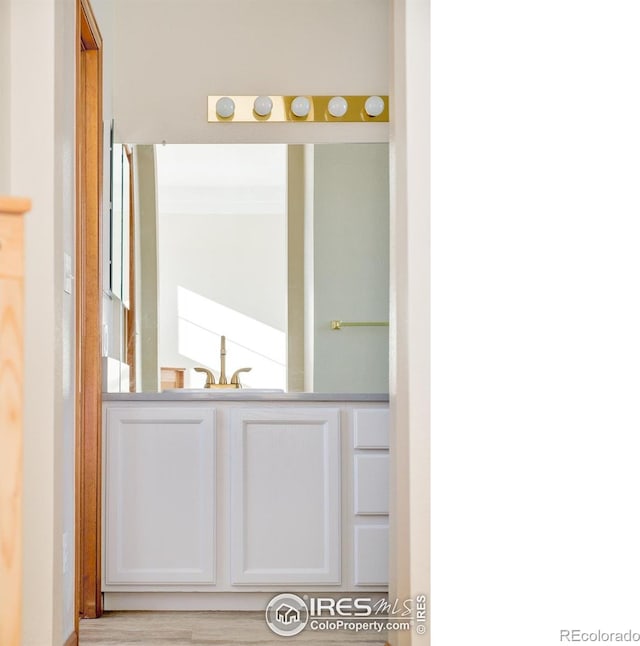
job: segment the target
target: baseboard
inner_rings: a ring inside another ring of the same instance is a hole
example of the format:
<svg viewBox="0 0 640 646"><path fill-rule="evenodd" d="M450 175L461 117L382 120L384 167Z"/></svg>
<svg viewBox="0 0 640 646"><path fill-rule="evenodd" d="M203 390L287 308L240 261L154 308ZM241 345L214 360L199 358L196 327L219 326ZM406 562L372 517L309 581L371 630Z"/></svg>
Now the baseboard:
<svg viewBox="0 0 640 646"><path fill-rule="evenodd" d="M64 646L78 646L78 636L76 631L74 630L73 632L67 639L64 643Z"/></svg>
<svg viewBox="0 0 640 646"><path fill-rule="evenodd" d="M104 611L185 611L189 610L198 611L216 610L221 611L264 611L270 601L279 591L269 592L208 592L108 592L104 592ZM359 592L313 592L314 596L330 597L338 599L348 595L370 597L374 602L387 597L386 593L376 592L369 593Z"/></svg>
<svg viewBox="0 0 640 646"><path fill-rule="evenodd" d="M104 611L179 611L194 610L198 611L215 610L237 610L256 611L265 609L269 601L277 593L192 593L186 592L170 593L154 592L148 593L134 592L130 593L116 592L104 592Z"/></svg>

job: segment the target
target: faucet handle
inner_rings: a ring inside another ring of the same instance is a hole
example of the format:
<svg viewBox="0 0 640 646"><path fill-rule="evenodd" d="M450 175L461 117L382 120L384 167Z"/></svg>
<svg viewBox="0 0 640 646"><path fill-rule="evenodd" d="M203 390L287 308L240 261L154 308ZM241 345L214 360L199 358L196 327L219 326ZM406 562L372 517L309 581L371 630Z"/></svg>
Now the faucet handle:
<svg viewBox="0 0 640 646"><path fill-rule="evenodd" d="M205 373L207 377L204 388L211 388L215 383L215 378L211 370L201 367L196 367L193 369L197 372Z"/></svg>
<svg viewBox="0 0 640 646"><path fill-rule="evenodd" d="M235 388L242 388L242 386L239 379L239 373L244 372L248 372L252 370L252 368L248 367L247 367L236 370L231 377L231 382L229 382L237 387Z"/></svg>

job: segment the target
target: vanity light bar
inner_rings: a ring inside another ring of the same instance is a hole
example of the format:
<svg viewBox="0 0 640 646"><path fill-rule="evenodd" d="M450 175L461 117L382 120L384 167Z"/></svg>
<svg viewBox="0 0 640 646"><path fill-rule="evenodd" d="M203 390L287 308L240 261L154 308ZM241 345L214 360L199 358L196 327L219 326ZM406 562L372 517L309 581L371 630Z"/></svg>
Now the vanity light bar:
<svg viewBox="0 0 640 646"><path fill-rule="evenodd" d="M278 122L389 122L388 95L374 95L312 96L308 95L290 96L231 96L213 95L208 97L208 122L258 122L263 121Z"/></svg>

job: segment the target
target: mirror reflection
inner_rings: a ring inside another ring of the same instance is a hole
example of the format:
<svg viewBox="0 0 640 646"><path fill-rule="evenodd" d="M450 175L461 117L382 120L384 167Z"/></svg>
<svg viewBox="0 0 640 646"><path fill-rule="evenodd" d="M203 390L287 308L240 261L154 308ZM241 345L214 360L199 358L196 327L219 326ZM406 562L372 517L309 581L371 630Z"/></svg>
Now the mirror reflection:
<svg viewBox="0 0 640 646"><path fill-rule="evenodd" d="M131 146L131 211L114 201L111 251L111 285L119 285L127 275L131 286L127 298L111 290L112 312L120 312L122 337L109 347L109 390L154 392L170 388L198 388L234 379L244 388L277 389L293 392L388 392L389 210L387 143L307 145L245 144ZM122 177L122 151L114 158L113 175ZM340 329L332 329L332 321L344 321ZM135 250L127 264L126 248ZM133 225L122 226L127 217Z"/></svg>

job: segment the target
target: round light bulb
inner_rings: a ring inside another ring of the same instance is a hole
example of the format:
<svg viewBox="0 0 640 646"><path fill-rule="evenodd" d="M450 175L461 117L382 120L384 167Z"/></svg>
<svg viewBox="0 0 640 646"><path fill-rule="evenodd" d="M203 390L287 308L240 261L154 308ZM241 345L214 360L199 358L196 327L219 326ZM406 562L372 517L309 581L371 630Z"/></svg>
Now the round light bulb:
<svg viewBox="0 0 640 646"><path fill-rule="evenodd" d="M234 113L235 109L235 104L233 100L229 97L222 97L216 101L216 112L220 117L225 118L231 117Z"/></svg>
<svg viewBox="0 0 640 646"><path fill-rule="evenodd" d="M310 102L308 98L304 96L299 96L294 98L291 104L291 110L293 114L297 117L304 117L308 115L310 111Z"/></svg>
<svg viewBox="0 0 640 646"><path fill-rule="evenodd" d="M254 110L257 115L262 116L266 116L270 114L273 107L273 102L269 96L258 96L254 102Z"/></svg>
<svg viewBox="0 0 640 646"><path fill-rule="evenodd" d="M380 96L371 96L366 99L365 105L365 111L368 116L372 117L376 117L380 115L383 111L385 106L384 101Z"/></svg>
<svg viewBox="0 0 640 646"><path fill-rule="evenodd" d="M333 97L329 102L328 106L328 110L331 116L339 118L345 115L347 111L348 105L347 101L343 97L339 96L337 97Z"/></svg>

